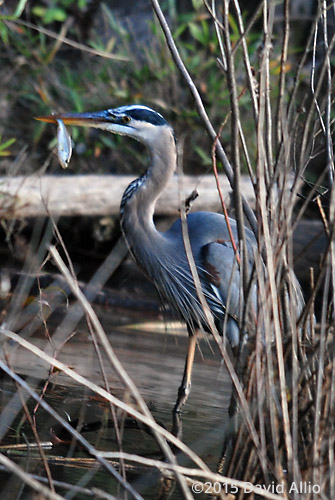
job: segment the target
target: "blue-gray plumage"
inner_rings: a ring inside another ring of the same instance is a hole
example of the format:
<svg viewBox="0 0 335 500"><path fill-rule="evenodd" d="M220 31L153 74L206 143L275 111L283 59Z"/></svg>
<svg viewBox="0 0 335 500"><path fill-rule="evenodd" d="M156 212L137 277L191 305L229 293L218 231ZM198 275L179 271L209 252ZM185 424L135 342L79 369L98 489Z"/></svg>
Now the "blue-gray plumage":
<svg viewBox="0 0 335 500"><path fill-rule="evenodd" d="M195 331L199 328L211 331L198 297L185 250L181 227L181 220L177 220L167 232L161 233L156 229L153 219L155 204L157 199L176 169L176 146L172 128L160 114L145 106L139 105L131 105L94 113L50 115L39 119L54 122L59 118L66 124L95 127L117 134L129 136L141 142L147 147L150 154L150 164L146 173L128 186L122 198L120 212L121 226L131 252L137 262L156 286L159 293L170 305L178 316L186 322L190 337L189 347L182 384L179 390L175 411L179 411L186 400L190 389L192 366L196 341ZM233 346L237 346L239 342L239 323L241 315L240 273L224 216L216 213L204 212L197 212L187 215L188 233L203 292L213 316L216 325L221 335L225 324L227 337ZM252 232L246 228L246 241L249 263L249 275L252 269L256 241ZM257 301L257 286L251 285L250 301L256 317ZM230 219L233 236L237 242L237 230L235 221Z"/></svg>

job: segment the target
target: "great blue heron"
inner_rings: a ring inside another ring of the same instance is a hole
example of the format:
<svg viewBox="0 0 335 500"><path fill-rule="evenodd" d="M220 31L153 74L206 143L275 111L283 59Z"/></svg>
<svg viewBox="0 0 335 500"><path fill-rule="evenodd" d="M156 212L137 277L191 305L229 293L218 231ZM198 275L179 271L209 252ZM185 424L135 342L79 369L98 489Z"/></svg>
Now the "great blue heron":
<svg viewBox="0 0 335 500"><path fill-rule="evenodd" d="M121 226L129 247L136 261L155 285L161 296L166 299L180 318L186 322L189 334L189 342L183 377L174 410L179 413L190 392L192 367L196 343L196 332L200 327L210 332L210 327L199 298L191 271L182 233L181 219L177 220L168 231L162 233L157 230L153 221L154 210L157 199L176 169L177 154L173 130L161 114L143 105L130 105L98 112L57 114L41 117L37 119L55 123L60 119L66 124L99 128L116 134L129 136L143 143L150 152L151 162L145 174L135 180L128 186L123 195L120 208ZM241 319L240 278L239 268L225 218L222 214L207 212L188 213L187 220L188 234L203 293L208 305L218 331L222 334L224 326L227 337L233 347L239 344L239 320ZM245 227L247 249L250 269L253 263L254 252L257 244L253 233ZM257 290L254 284L250 294L252 308L257 309ZM233 236L237 242L237 232L236 221L229 219Z"/></svg>

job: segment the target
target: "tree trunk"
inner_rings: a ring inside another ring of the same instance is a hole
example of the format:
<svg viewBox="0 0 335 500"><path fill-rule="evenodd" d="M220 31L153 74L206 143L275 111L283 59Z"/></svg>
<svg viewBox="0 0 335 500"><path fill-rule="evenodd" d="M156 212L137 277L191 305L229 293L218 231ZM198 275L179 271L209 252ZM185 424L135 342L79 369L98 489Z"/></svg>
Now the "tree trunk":
<svg viewBox="0 0 335 500"><path fill-rule="evenodd" d="M6 177L0 178L0 216L4 218L15 218L45 216L113 215L119 214L119 206L123 192L129 183L134 179L130 176L95 175L55 176L48 175L41 177L34 176L22 177ZM200 195L192 204L192 210L221 211L221 206L213 174L200 177L184 176L183 181L184 194L182 198L183 202L195 188ZM177 215L179 204L179 188L178 179L175 175L163 192L158 201L155 213L159 215ZM241 188L243 194L251 205L254 205L254 195L252 186L248 177L243 177ZM220 179L221 190L225 199L229 203L230 187L225 177L221 174Z"/></svg>

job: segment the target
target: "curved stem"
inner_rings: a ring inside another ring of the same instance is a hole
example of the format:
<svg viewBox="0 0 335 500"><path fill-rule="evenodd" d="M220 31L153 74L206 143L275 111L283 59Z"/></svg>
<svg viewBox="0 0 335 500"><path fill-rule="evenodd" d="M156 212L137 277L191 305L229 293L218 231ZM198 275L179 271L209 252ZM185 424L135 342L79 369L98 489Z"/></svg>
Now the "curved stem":
<svg viewBox="0 0 335 500"><path fill-rule="evenodd" d="M194 99L198 113L203 122L207 131L213 142L217 135L217 134L209 119L198 90L184 64L174 41L169 27L165 17L160 7L158 0L151 0L152 6L160 24L173 59L177 67L187 84ZM218 140L216 146L218 156L223 166L225 173L233 190L234 188L234 175L232 167L228 159L221 143ZM243 196L241 198L244 212L256 237L257 235L257 223L255 215L250 206Z"/></svg>

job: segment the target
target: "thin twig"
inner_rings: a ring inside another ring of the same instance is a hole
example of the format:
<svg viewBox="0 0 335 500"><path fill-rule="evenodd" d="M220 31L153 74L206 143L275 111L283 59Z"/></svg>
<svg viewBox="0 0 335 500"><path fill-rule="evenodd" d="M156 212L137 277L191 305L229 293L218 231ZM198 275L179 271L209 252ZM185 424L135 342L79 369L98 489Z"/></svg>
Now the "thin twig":
<svg viewBox="0 0 335 500"><path fill-rule="evenodd" d="M12 473L17 477L21 479L25 484L48 500L65 500L64 497L59 495L45 486L41 484L28 473L24 471L21 467L11 460L4 455L0 453L0 462L6 469L8 471Z"/></svg>
<svg viewBox="0 0 335 500"><path fill-rule="evenodd" d="M217 134L209 119L198 91L193 81L182 60L176 45L174 41L169 27L165 17L160 7L158 0L151 0L152 6L163 30L166 40L168 46L176 66L182 75L193 97L199 114L210 137L214 141ZM232 167L219 140L217 146L218 155L222 163L226 175L232 187L234 187L234 175ZM255 216L247 201L242 196L243 209L250 224L255 234L257 234L257 226Z"/></svg>
<svg viewBox="0 0 335 500"><path fill-rule="evenodd" d="M110 452L100 452L101 457L113 459L122 458L126 461L134 462L151 467L154 467L163 471L173 471L177 470L182 474L188 477L200 477L204 479L209 479L212 483L219 482L219 483L237 487L243 491L250 489L250 493L253 492L265 498L276 500L284 500L282 496L266 491L262 488L255 486L248 482L238 480L208 471L202 471L198 469L193 469L177 465L168 464L165 462L144 457L129 453L121 452Z"/></svg>
<svg viewBox="0 0 335 500"><path fill-rule="evenodd" d="M40 400L40 404L43 408L46 411L83 445L91 455L96 457L99 463L104 466L107 471L110 472L122 487L127 491L137 500L143 500L142 496L136 492L132 486L126 481L122 477L110 463L109 463L102 457L97 456L98 451L75 429L64 419L44 400ZM37 401L40 399L39 395L34 391L31 388L22 378L15 373L0 359L0 368L16 382L33 398ZM15 334L11 332L0 330L9 337L15 338ZM40 351L42 359L45 359L45 354ZM48 357L48 362L50 362L52 358ZM64 371L66 373L66 368L64 364Z"/></svg>
<svg viewBox="0 0 335 500"><path fill-rule="evenodd" d="M88 300L77 286L61 258L55 247L50 247L50 252L54 260L67 281L70 287L89 317L96 333L102 345L109 360L121 379L136 399L137 402L143 413L147 418L157 441L162 451L171 463L176 463L175 457L170 448L159 432L153 424L155 423L151 413L136 386L118 359L113 350L103 329L100 322ZM177 473L177 480L186 499L192 499L192 496L183 477ZM202 461L202 466L207 470L207 467Z"/></svg>
<svg viewBox="0 0 335 500"><path fill-rule="evenodd" d="M218 175L216 156L215 152L216 150L216 143L221 133L224 124L222 124L216 137L212 145L211 155L212 159L212 165L214 176L216 181L217 189L219 195L222 208L230 238L231 243L234 250L237 262L240 264L240 260L236 243L233 235L229 217L227 208L223 196Z"/></svg>
<svg viewBox="0 0 335 500"><path fill-rule="evenodd" d="M57 40L74 48L88 53L108 59L119 61L129 61L128 57L117 55L119 54L111 54L110 52L102 51L74 41L68 38L54 32L50 30L26 21L20 19L10 20L11 21L6 20L2 21L10 26L13 24L18 24L37 31Z"/></svg>

